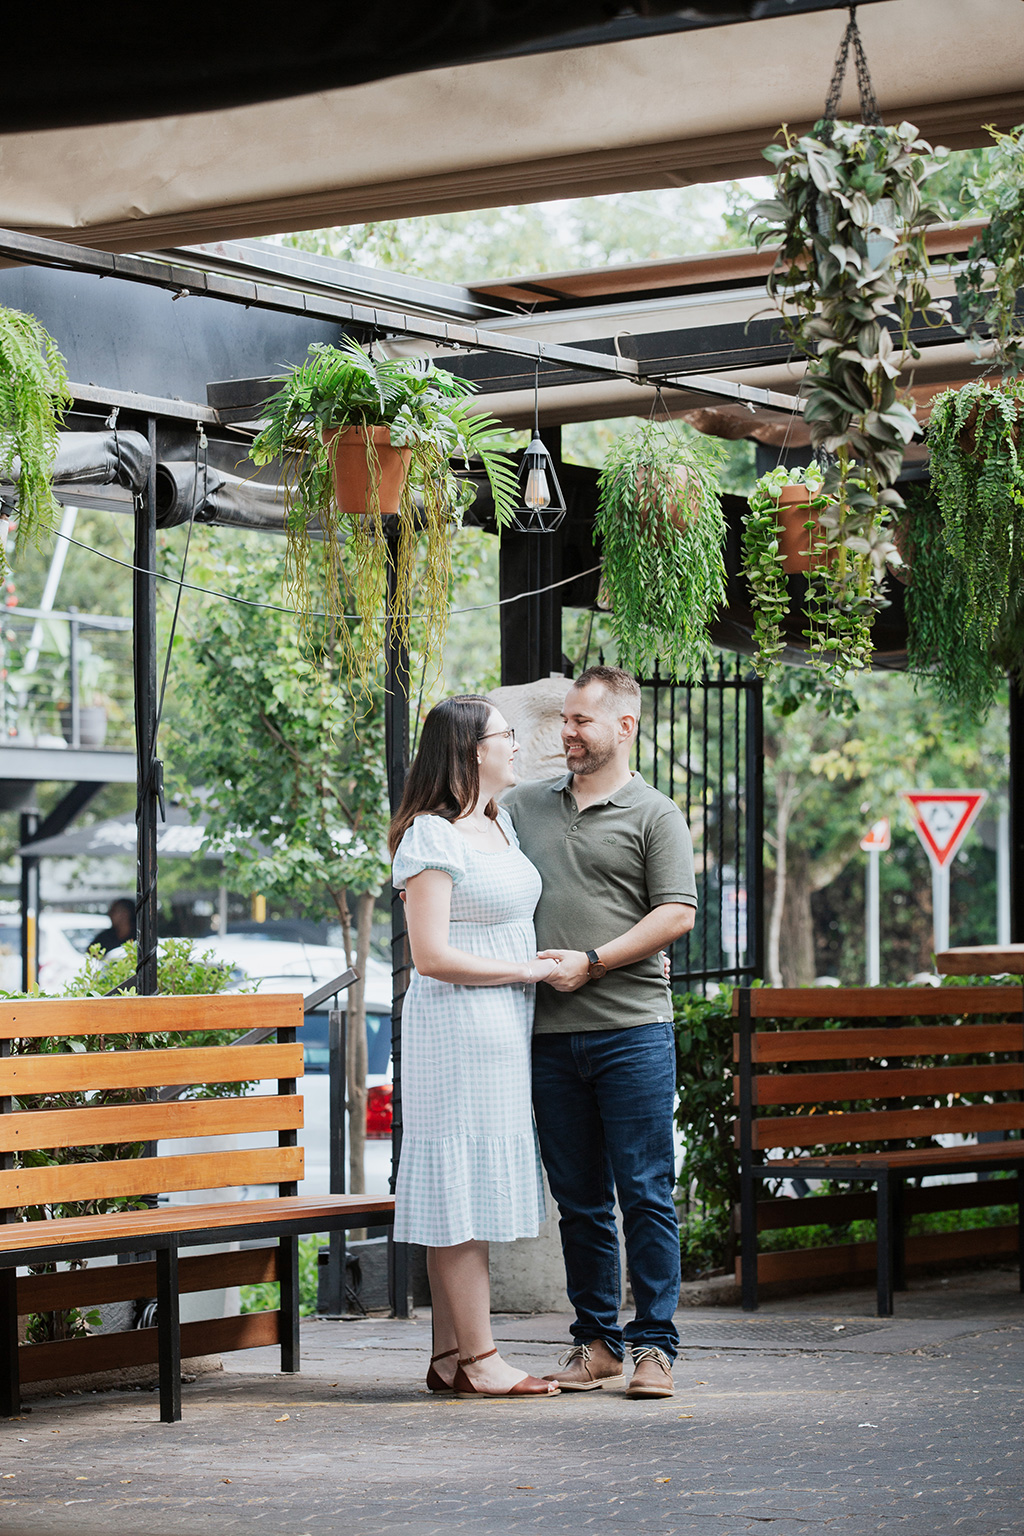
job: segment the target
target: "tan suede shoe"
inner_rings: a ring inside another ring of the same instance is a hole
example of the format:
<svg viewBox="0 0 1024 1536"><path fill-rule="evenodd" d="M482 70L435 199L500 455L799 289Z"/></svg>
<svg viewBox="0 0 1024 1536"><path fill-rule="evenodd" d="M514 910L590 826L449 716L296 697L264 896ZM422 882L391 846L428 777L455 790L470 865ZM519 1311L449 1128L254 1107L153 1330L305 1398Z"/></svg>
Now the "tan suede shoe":
<svg viewBox="0 0 1024 1536"><path fill-rule="evenodd" d="M544 1380L557 1380L563 1391L588 1391L600 1388L605 1380L620 1378L623 1373L623 1365L602 1340L596 1339L587 1343L578 1343L570 1346L560 1358L560 1370L545 1377Z"/></svg>
<svg viewBox="0 0 1024 1536"><path fill-rule="evenodd" d="M638 1347L633 1352L635 1370L626 1391L626 1396L633 1398L661 1398L673 1396L674 1392L670 1361L663 1351L655 1347Z"/></svg>

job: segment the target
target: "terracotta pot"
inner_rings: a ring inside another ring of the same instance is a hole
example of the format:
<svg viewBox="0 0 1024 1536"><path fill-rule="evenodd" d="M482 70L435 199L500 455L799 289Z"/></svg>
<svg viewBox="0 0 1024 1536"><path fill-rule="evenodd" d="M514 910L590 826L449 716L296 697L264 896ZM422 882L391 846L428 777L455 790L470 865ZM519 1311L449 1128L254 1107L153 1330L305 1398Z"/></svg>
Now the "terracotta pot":
<svg viewBox="0 0 1024 1536"><path fill-rule="evenodd" d="M411 459L411 449L396 449L391 444L388 426L349 426L323 430L323 441L329 452L334 480L336 504L340 513L364 516L374 513L374 499L371 492L373 480L377 482L381 516L397 516L402 491ZM372 441L376 464L368 451L368 438Z"/></svg>
<svg viewBox="0 0 1024 1536"><path fill-rule="evenodd" d="M687 470L679 467L675 472L678 490L668 503L667 510L673 526L681 533L686 533L699 517L701 505L699 485L690 485ZM646 489L647 473L642 467L637 470L635 483L638 503L642 502Z"/></svg>
<svg viewBox="0 0 1024 1536"><path fill-rule="evenodd" d="M816 535L817 520L815 516L815 528L809 532L804 526L809 520L808 506L811 499L809 489L805 485L794 484L782 487L777 504L777 516L779 527L779 549L783 557L782 568L786 574L806 573L810 568L809 544Z"/></svg>
<svg viewBox="0 0 1024 1536"><path fill-rule="evenodd" d="M959 443L964 453L969 457L975 457L978 451L977 438L977 430L980 402L976 402L972 407L959 434ZM1021 416L1024 411L1024 399L1015 399L1011 400L1016 412L1016 422L1011 432L1011 437L1015 447L1020 448ZM983 419L988 413L988 407L986 403ZM992 392L996 393L997 387L987 386L992 388Z"/></svg>

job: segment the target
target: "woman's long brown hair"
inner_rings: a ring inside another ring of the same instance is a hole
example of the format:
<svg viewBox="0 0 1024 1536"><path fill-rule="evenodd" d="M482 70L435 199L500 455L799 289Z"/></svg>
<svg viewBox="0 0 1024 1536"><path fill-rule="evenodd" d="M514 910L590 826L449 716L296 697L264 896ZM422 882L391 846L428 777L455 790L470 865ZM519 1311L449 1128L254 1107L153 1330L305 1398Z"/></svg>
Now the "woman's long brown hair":
<svg viewBox="0 0 1024 1536"><path fill-rule="evenodd" d="M388 847L392 857L413 820L420 815L437 815L451 822L476 806L480 791L476 745L486 733L488 721L495 707L488 699L477 695L461 695L442 700L428 714L423 725L419 747L408 773L403 797L390 825ZM498 811L493 798L485 808L485 814L493 820Z"/></svg>

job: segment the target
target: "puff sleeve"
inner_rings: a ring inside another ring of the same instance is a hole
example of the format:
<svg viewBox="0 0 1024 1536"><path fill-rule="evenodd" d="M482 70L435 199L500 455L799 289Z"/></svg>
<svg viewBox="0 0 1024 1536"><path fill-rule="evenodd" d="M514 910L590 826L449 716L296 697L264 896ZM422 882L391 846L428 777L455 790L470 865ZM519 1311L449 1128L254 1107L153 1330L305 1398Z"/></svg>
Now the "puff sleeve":
<svg viewBox="0 0 1024 1536"><path fill-rule="evenodd" d="M393 860L392 883L395 889L403 889L410 878L427 869L438 869L448 874L454 883L458 883L465 874L465 847L461 837L443 817L423 815L416 818L403 836Z"/></svg>

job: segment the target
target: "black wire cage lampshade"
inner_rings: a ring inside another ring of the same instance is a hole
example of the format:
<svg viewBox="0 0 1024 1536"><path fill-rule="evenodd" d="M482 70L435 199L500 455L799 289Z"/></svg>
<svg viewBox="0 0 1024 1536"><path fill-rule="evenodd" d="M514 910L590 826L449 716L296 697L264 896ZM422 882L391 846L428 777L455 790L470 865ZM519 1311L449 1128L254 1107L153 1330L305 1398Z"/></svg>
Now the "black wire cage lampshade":
<svg viewBox="0 0 1024 1536"><path fill-rule="evenodd" d="M521 532L532 533L553 533L559 528L566 514L566 506L551 455L535 429L533 437L523 454L517 475L517 495L512 514L512 527Z"/></svg>

